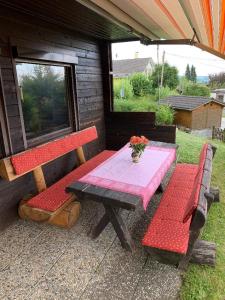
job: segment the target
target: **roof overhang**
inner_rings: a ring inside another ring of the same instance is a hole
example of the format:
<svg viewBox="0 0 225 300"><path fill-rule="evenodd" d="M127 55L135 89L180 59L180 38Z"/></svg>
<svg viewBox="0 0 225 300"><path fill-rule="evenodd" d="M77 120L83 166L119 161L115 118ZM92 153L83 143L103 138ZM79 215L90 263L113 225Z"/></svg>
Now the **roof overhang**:
<svg viewBox="0 0 225 300"><path fill-rule="evenodd" d="M225 59L225 1L215 0L136 0L77 0L77 1L128 30L132 32L134 37L138 38L145 44L186 44L193 45L220 57Z"/></svg>

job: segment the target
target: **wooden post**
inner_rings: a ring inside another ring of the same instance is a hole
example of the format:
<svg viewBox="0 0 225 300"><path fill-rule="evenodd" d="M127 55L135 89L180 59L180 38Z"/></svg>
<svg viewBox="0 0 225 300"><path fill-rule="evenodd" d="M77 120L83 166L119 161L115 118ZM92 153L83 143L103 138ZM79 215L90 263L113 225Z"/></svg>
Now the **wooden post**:
<svg viewBox="0 0 225 300"><path fill-rule="evenodd" d="M80 164L84 164L86 161L84 154L83 149L82 147L78 147L76 150L76 153Z"/></svg>
<svg viewBox="0 0 225 300"><path fill-rule="evenodd" d="M45 190L46 188L46 184L42 168L41 166L38 167L33 170L33 173L37 189L39 193Z"/></svg>

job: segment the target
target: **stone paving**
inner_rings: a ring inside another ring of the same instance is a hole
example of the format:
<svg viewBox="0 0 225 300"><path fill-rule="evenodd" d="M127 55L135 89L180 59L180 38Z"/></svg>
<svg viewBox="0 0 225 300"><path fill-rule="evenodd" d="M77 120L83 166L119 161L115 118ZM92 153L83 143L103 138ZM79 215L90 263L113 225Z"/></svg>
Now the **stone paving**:
<svg viewBox="0 0 225 300"><path fill-rule="evenodd" d="M181 284L181 275L175 267L156 262L147 255L140 242L147 225L160 200L161 194L156 194L151 201L147 213L141 208L134 212L123 212L123 218L126 218L135 241L136 250L131 254L122 248L110 224L97 240L92 240L88 235L91 229L97 222L103 213L102 205L89 201L83 201L81 217L75 226L69 230L62 229L48 225L25 221L19 219L0 235L0 299L44 299L48 300L65 299L98 300L161 299L178 299L178 295Z"/></svg>

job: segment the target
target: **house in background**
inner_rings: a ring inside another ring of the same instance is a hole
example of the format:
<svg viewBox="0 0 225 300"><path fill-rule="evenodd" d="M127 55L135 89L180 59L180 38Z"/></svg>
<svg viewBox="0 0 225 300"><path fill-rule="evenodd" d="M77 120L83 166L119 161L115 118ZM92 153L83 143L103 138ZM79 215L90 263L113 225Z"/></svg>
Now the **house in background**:
<svg viewBox="0 0 225 300"><path fill-rule="evenodd" d="M164 99L160 99L159 104L165 104L170 105L175 111L175 116L174 123L179 126L183 126L189 128L193 130L200 129L212 128L213 126L217 127L221 127L221 123L223 108L225 107L225 103L221 101L211 98L195 96L184 96L171 96Z"/></svg>
<svg viewBox="0 0 225 300"><path fill-rule="evenodd" d="M154 67L154 63L151 57L147 58L136 58L132 59L114 60L112 61L113 69L113 77L116 78L125 78L135 73L142 73L146 75L150 75L152 72Z"/></svg>
<svg viewBox="0 0 225 300"><path fill-rule="evenodd" d="M212 91L211 92L211 97L215 99L219 100L225 103L225 88L220 88L222 89L216 89Z"/></svg>

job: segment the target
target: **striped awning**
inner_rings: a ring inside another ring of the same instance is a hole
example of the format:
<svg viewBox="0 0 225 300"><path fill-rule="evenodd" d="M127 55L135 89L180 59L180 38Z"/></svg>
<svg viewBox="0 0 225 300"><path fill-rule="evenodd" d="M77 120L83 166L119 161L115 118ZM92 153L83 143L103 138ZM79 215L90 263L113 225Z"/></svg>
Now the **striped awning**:
<svg viewBox="0 0 225 300"><path fill-rule="evenodd" d="M105 13L108 17L118 21L121 26L126 26L138 36L143 38L146 43L175 43L186 44L191 43L203 49L225 58L225 0L77 0L81 3L101 13Z"/></svg>

